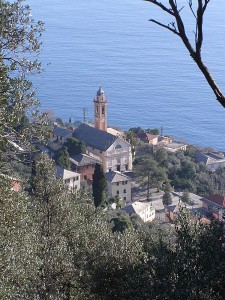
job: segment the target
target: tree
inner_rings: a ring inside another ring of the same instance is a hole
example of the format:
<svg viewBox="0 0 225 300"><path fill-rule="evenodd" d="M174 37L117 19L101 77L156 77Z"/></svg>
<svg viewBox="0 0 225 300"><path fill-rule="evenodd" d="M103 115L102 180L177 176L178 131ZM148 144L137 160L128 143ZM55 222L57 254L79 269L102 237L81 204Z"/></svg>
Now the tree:
<svg viewBox="0 0 225 300"><path fill-rule="evenodd" d="M63 168L70 170L70 159L67 147L64 146L56 152L55 156L55 160L57 164L58 165Z"/></svg>
<svg viewBox="0 0 225 300"><path fill-rule="evenodd" d="M23 0L18 0L14 2L1 0L1 9L0 20L1 24L0 35L0 47L1 51L0 56L0 137L1 152L3 153L7 148L9 138L13 135L14 138L29 140L38 136L40 138L45 136L45 131L42 126L46 124L46 120L44 116L39 116L37 113L39 103L35 97L35 93L32 87L32 83L29 79L31 74L40 72L41 65L36 59L41 47L40 37L43 31L43 23L39 22L35 23L32 17L30 9L28 5L23 6ZM35 123L29 123L29 127L22 127L19 131L15 130L23 118L26 123L25 116L29 118L33 117L37 118Z"/></svg>
<svg viewBox="0 0 225 300"><path fill-rule="evenodd" d="M141 186L147 188L147 199L151 198L150 197L150 191L151 187L159 186L161 185L163 181L167 179L167 175L164 169L158 165L158 163L154 160L147 157L142 157L144 158L139 159L135 165L135 167L134 172L141 184Z"/></svg>
<svg viewBox="0 0 225 300"><path fill-rule="evenodd" d="M207 67L203 62L201 53L203 42L203 25L204 15L209 4L211 0L201 0L195 1L194 5L192 0L188 0L189 9L193 15L194 21L194 43L192 44L189 37L187 35L185 25L182 17L181 16L181 12L184 8L184 6L178 4L179 1L175 0L169 0L168 6L164 5L164 4L157 0L144 0L158 7L161 9L174 19L168 24L163 23L154 19L150 19L150 21L168 30L173 33L180 38L194 61L204 76L207 82L211 88L220 104L225 108L225 96L222 92L212 76L209 71Z"/></svg>
<svg viewBox="0 0 225 300"><path fill-rule="evenodd" d="M159 129L155 128L152 129L148 128L144 131L147 133L149 133L155 135L159 135L160 133Z"/></svg>
<svg viewBox="0 0 225 300"><path fill-rule="evenodd" d="M69 155L71 156L83 153L85 153L86 150L85 143L73 137L69 139L62 145L66 147L67 147Z"/></svg>
<svg viewBox="0 0 225 300"><path fill-rule="evenodd" d="M191 200L189 192L186 188L183 192L181 199L182 201L183 202L187 204L190 204Z"/></svg>
<svg viewBox="0 0 225 300"><path fill-rule="evenodd" d="M101 165L97 163L95 166L95 170L93 176L93 181L92 186L93 190L94 204L96 208L105 204L105 193L104 193L107 182L104 173L102 165Z"/></svg>
<svg viewBox="0 0 225 300"><path fill-rule="evenodd" d="M163 195L162 200L164 206L167 205L167 206L171 204L172 204L172 198L170 192L166 191L165 191Z"/></svg>
<svg viewBox="0 0 225 300"><path fill-rule="evenodd" d="M112 228L112 232L123 232L130 227L132 227L132 223L127 217L119 215L119 216L112 218L110 222L113 222L114 224L114 226Z"/></svg>
<svg viewBox="0 0 225 300"><path fill-rule="evenodd" d="M173 283L175 288L172 299L223 299L225 295L224 287L221 283L225 276L225 253L223 245L224 239L224 235L223 224L214 220L205 224L200 218L193 218L188 211L184 208L180 210L175 226L176 234L174 265L175 279Z"/></svg>

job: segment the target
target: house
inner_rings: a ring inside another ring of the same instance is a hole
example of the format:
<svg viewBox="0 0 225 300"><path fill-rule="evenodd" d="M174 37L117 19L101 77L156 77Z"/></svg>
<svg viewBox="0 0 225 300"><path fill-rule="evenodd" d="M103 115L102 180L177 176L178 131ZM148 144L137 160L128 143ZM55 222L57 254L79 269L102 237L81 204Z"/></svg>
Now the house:
<svg viewBox="0 0 225 300"><path fill-rule="evenodd" d="M0 180L1 182L1 177L5 179L5 180L9 180L11 184L11 189L16 192L20 192L22 188L22 181L20 179L9 176L4 174L0 174Z"/></svg>
<svg viewBox="0 0 225 300"><path fill-rule="evenodd" d="M203 152L201 151L197 151L195 155L195 158L198 163L202 162L203 163L211 170L214 171L219 168L221 167L225 167L225 157L223 153L214 151Z"/></svg>
<svg viewBox="0 0 225 300"><path fill-rule="evenodd" d="M215 194L202 198L203 203L203 207L205 207L208 211L208 212L212 213L215 218L220 220L221 221L225 221L225 196L216 194Z"/></svg>
<svg viewBox="0 0 225 300"><path fill-rule="evenodd" d="M108 133L107 132L90 126L85 124L82 124L74 131L73 136L78 139L82 141L86 144L86 154L96 158L102 161L104 172L117 171L123 172L132 170L132 158L131 145L126 141L118 137Z"/></svg>
<svg viewBox="0 0 225 300"><path fill-rule="evenodd" d="M172 143L173 139L172 138L168 136L164 136L160 135L158 138L158 144L156 145L161 146L171 143Z"/></svg>
<svg viewBox="0 0 225 300"><path fill-rule="evenodd" d="M105 174L107 181L107 189L109 197L117 196L124 201L128 202L131 201L131 178L117 171L111 171L113 172L108 172Z"/></svg>
<svg viewBox="0 0 225 300"><path fill-rule="evenodd" d="M139 215L144 222L150 222L154 220L155 218L155 210L151 203L147 203L136 201L131 204L127 206L122 208L121 210L125 211L130 214L137 213L135 214Z"/></svg>
<svg viewBox="0 0 225 300"><path fill-rule="evenodd" d="M80 190L80 174L64 169L60 167L56 167L56 178L59 178L63 180L63 183L67 185L69 190Z"/></svg>
<svg viewBox="0 0 225 300"><path fill-rule="evenodd" d="M172 204L167 206L165 206L165 214L168 218L170 223L174 221L181 208L185 207L186 209L190 211L193 217L199 216L204 219L207 214L207 210L204 206L203 203L203 199L202 197L192 193L189 193L190 199L190 203L186 203L182 202L182 198L183 192L173 192L171 193L172 199Z"/></svg>
<svg viewBox="0 0 225 300"><path fill-rule="evenodd" d="M165 150L175 153L173 152L182 151L186 151L188 145L186 144L176 142L173 142L169 143L165 145L164 144L164 149L167 149Z"/></svg>
<svg viewBox="0 0 225 300"><path fill-rule="evenodd" d="M62 147L62 146L68 139L72 137L73 130L72 132L71 130L59 127L54 127L53 131L51 132L50 137L49 147L53 150L57 150Z"/></svg>
<svg viewBox="0 0 225 300"><path fill-rule="evenodd" d="M81 180L85 180L90 183L92 182L92 180L95 168L96 163L101 163L101 161L100 160L86 154L79 154L69 158L71 159L70 160L71 166L72 171L78 172L80 174L81 178Z"/></svg>
<svg viewBox="0 0 225 300"><path fill-rule="evenodd" d="M158 141L159 135L155 135L147 133L140 133L139 135L138 133L138 137L142 142L152 145L157 145L158 143Z"/></svg>

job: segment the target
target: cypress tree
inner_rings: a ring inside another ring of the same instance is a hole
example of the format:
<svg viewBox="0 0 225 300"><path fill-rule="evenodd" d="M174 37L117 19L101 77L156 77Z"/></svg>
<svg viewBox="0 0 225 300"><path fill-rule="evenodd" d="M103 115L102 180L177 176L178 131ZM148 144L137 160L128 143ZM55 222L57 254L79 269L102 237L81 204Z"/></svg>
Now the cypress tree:
<svg viewBox="0 0 225 300"><path fill-rule="evenodd" d="M104 192L106 185L107 182L104 173L103 169L101 165L97 163L95 167L95 170L93 176L93 186L92 184L93 190L94 204L96 208L104 204L105 197Z"/></svg>

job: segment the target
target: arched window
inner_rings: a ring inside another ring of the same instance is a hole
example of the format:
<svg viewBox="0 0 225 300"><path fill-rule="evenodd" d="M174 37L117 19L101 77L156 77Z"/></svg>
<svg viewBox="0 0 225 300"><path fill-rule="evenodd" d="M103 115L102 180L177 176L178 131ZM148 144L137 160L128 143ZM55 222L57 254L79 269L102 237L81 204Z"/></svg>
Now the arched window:
<svg viewBox="0 0 225 300"><path fill-rule="evenodd" d="M117 144L115 147L115 149L119 149L122 148L120 144Z"/></svg>

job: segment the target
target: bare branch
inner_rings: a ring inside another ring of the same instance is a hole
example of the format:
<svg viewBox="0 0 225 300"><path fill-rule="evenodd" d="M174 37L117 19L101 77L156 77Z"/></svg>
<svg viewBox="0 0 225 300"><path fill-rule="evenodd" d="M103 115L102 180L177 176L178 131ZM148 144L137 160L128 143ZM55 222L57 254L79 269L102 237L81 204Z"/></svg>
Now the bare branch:
<svg viewBox="0 0 225 300"><path fill-rule="evenodd" d="M206 66L203 62L201 56L201 50L203 42L203 17L208 5L211 0L197 0L197 8L195 13L192 4L192 0L189 0L189 7L195 19L195 26L196 28L194 33L195 35L195 47L193 47L188 38L186 34L185 27L182 19L180 15L180 11L184 8L179 9L177 4L177 0L168 0L169 4L171 8L166 7L160 2L156 0L145 0L159 7L170 15L174 17L176 21L176 26L174 21L167 25L153 19L150 19L150 21L172 32L180 37L188 51L190 55L193 59L205 77L208 83L215 95L220 104L225 108L225 96L220 89Z"/></svg>
<svg viewBox="0 0 225 300"><path fill-rule="evenodd" d="M174 34L179 35L179 32L175 29L172 28L168 25L166 25L157 21L153 19L150 19L149 21L154 23L169 30L174 33Z"/></svg>
<svg viewBox="0 0 225 300"><path fill-rule="evenodd" d="M174 16L173 11L165 6L160 2L156 0L143 0L151 3L152 3L159 7L163 10L167 12L169 14L173 16Z"/></svg>

